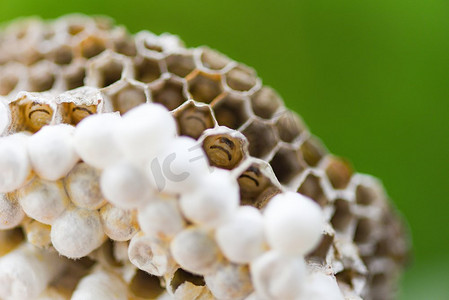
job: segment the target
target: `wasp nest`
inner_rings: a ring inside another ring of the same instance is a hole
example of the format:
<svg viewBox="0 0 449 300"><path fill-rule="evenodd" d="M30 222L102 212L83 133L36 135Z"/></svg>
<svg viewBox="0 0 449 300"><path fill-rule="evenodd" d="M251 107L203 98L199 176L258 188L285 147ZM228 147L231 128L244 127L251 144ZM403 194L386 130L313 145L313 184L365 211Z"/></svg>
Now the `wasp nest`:
<svg viewBox="0 0 449 300"><path fill-rule="evenodd" d="M131 35L123 28L114 26L109 19L69 16L51 22L29 19L13 23L0 32L0 263L0 297L4 299L369 299L391 299L407 253L403 227L378 180L370 176L356 173L348 162L330 154L296 114L286 109L277 93L261 83L254 70L206 47L186 48L176 36L165 34L158 36L146 31Z"/></svg>

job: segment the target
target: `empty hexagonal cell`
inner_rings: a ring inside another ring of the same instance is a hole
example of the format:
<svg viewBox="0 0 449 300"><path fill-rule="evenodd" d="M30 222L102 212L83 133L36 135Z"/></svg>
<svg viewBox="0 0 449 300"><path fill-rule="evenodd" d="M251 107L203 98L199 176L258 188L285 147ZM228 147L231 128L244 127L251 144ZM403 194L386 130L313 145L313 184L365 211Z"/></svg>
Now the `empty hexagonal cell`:
<svg viewBox="0 0 449 300"><path fill-rule="evenodd" d="M1 96L5 96L11 93L16 87L19 82L19 79L17 75L16 75L12 72L5 72L4 69L0 69L0 94Z"/></svg>
<svg viewBox="0 0 449 300"><path fill-rule="evenodd" d="M249 118L249 116L245 104L245 99L240 97L236 97L231 95L226 95L224 98L219 100L213 107L214 111L218 124L224 126L228 127L232 129L236 129L243 125Z"/></svg>
<svg viewBox="0 0 449 300"><path fill-rule="evenodd" d="M90 19L93 21L94 25L97 29L106 31L112 29L115 25L114 21L112 19L105 17L100 16L96 17L95 16Z"/></svg>
<svg viewBox="0 0 449 300"><path fill-rule="evenodd" d="M372 237L372 233L374 232L375 225L373 221L367 218L360 218L357 223L357 224L354 236L354 241L358 244L362 244L370 241Z"/></svg>
<svg viewBox="0 0 449 300"><path fill-rule="evenodd" d="M401 221L395 216L393 211L390 210L383 215L382 218L381 224L377 224L377 227L383 228L379 239L375 246L375 251L374 255L378 257L389 257L397 263L404 265L409 262L410 256L410 241L405 237L409 236L406 231Z"/></svg>
<svg viewBox="0 0 449 300"><path fill-rule="evenodd" d="M79 23L72 23L67 26L67 31L70 35L74 36L77 35L85 30L85 26L83 24Z"/></svg>
<svg viewBox="0 0 449 300"><path fill-rule="evenodd" d="M363 205L370 205L375 201L378 196L375 190L371 187L366 186L362 185L358 185L356 188L356 203Z"/></svg>
<svg viewBox="0 0 449 300"><path fill-rule="evenodd" d="M305 179L301 185L298 190L298 192L312 199L317 202L320 206L324 207L329 201L322 187L321 181L320 177L317 176L313 174L309 174Z"/></svg>
<svg viewBox="0 0 449 300"><path fill-rule="evenodd" d="M232 169L238 165L242 161L244 157L244 145L245 141L237 137L230 134L219 134L207 136L203 142L203 147L208 157L210 164L217 167L227 169Z"/></svg>
<svg viewBox="0 0 449 300"><path fill-rule="evenodd" d="M28 80L29 86L29 90L27 91L34 92L41 92L49 90L52 88L55 82L56 78L55 73L54 75L53 70L48 64L38 64L30 68L29 76Z"/></svg>
<svg viewBox="0 0 449 300"><path fill-rule="evenodd" d="M353 174L353 170L350 164L346 161L340 158L335 157L331 156L326 168L326 173L332 185L335 189L345 189L348 184Z"/></svg>
<svg viewBox="0 0 449 300"><path fill-rule="evenodd" d="M383 239L387 240L384 242L389 246L388 251L391 257L403 265L405 265L411 258L410 247L411 249L411 242L409 239L410 233L408 232L408 228L404 225L403 220L397 217L396 212L390 208L387 214L389 221L384 223L384 228L388 228L389 234Z"/></svg>
<svg viewBox="0 0 449 300"><path fill-rule="evenodd" d="M267 176L263 174L258 164L253 164L239 176L238 181L240 189L240 196L242 205L254 205L254 203L263 192L272 184L270 180Z"/></svg>
<svg viewBox="0 0 449 300"><path fill-rule="evenodd" d="M94 36L89 36L80 42L79 47L81 56L86 58L88 59L98 55L103 52L106 48L106 44L104 40L98 37Z"/></svg>
<svg viewBox="0 0 449 300"><path fill-rule="evenodd" d="M187 282L194 284L196 286L203 286L205 285L205 281L203 277L198 275L195 275L180 268L179 267L174 274L172 280L171 278L169 289L174 293L178 287Z"/></svg>
<svg viewBox="0 0 449 300"><path fill-rule="evenodd" d="M137 53L135 42L131 36L123 30L119 30L121 31L115 31L116 33L112 38L113 46L115 51L118 53L128 56L135 56Z"/></svg>
<svg viewBox="0 0 449 300"><path fill-rule="evenodd" d="M320 141L313 137L311 137L305 141L300 147L300 151L302 155L304 160L308 165L313 167L317 166L326 153L325 149L322 145Z"/></svg>
<svg viewBox="0 0 449 300"><path fill-rule="evenodd" d="M167 68L169 72L179 76L181 77L185 77L195 69L195 65L193 55L191 54L172 54L168 56L167 56L165 60L166 60Z"/></svg>
<svg viewBox="0 0 449 300"><path fill-rule="evenodd" d="M186 99L183 93L183 88L182 83L172 80L167 80L162 83L156 87L151 87L152 97L153 102L159 103L165 106L167 109L172 110L178 107L187 100Z"/></svg>
<svg viewBox="0 0 449 300"><path fill-rule="evenodd" d="M350 205L348 201L343 199L337 199L334 204L335 210L334 214L331 219L331 223L333 226L335 230L342 232L346 231L346 230L350 224L352 219L353 219L353 216L350 209Z"/></svg>
<svg viewBox="0 0 449 300"><path fill-rule="evenodd" d="M213 70L220 70L227 66L231 61L229 58L222 54L216 51L206 47L204 47L203 49L202 47L201 59L202 65L206 68Z"/></svg>
<svg viewBox="0 0 449 300"><path fill-rule="evenodd" d="M273 117L276 112L283 106L283 102L281 98L272 88L264 86L258 91L253 95L251 97L251 102L252 108L255 114L260 117L265 119L269 119Z"/></svg>
<svg viewBox="0 0 449 300"><path fill-rule="evenodd" d="M338 282L340 282L344 283L352 288L353 288L353 284L352 281L356 276L357 278L358 274L355 270L351 269L348 268L341 271L336 274L335 275Z"/></svg>
<svg viewBox="0 0 449 300"><path fill-rule="evenodd" d="M100 259L105 263L112 267L123 267L124 265L123 260L120 260L116 252L116 247L113 241L109 239L107 239L95 252L94 257L96 256L99 261Z"/></svg>
<svg viewBox="0 0 449 300"><path fill-rule="evenodd" d="M97 86L102 88L105 87L109 86L113 84L121 79L123 70L124 68L122 62L116 59L110 59L109 61L103 64L97 68Z"/></svg>
<svg viewBox="0 0 449 300"><path fill-rule="evenodd" d="M307 255L307 259L310 259L316 262L323 263L325 263L326 258L332 246L332 244L334 240L334 236L328 233L322 234L322 238L320 242L316 248L311 252Z"/></svg>
<svg viewBox="0 0 449 300"><path fill-rule="evenodd" d="M274 129L271 125L255 120L241 132L245 135L249 142L249 151L252 156L259 158L263 157L270 153L272 149L276 146L277 142L277 137L275 133Z"/></svg>
<svg viewBox="0 0 449 300"><path fill-rule="evenodd" d="M154 39L145 39L143 43L143 45L146 49L157 52L163 52L163 46L158 43L157 42L157 38L152 38Z"/></svg>
<svg viewBox="0 0 449 300"><path fill-rule="evenodd" d="M386 256L390 257L393 259L399 262L405 261L404 260L403 249L397 249L396 244L395 246L396 242L397 241L384 238L380 240L379 240L375 247L375 256L381 256L379 257Z"/></svg>
<svg viewBox="0 0 449 300"><path fill-rule="evenodd" d="M110 96L112 103L113 103L114 111L118 111L122 114L139 105L146 102L147 100L144 90L138 86L128 85L118 91L114 94Z"/></svg>
<svg viewBox="0 0 449 300"><path fill-rule="evenodd" d="M17 227L13 229L2 229L0 232L0 242L2 246L0 248L0 256L3 256L13 250L23 242L24 242L25 238L24 232L22 228L23 227Z"/></svg>
<svg viewBox="0 0 449 300"><path fill-rule="evenodd" d="M270 162L270 166L271 165L276 176L281 183L285 184L289 183L292 179L301 173L306 167L301 157L298 152L290 148L282 147L276 153Z"/></svg>
<svg viewBox="0 0 449 300"><path fill-rule="evenodd" d="M160 68L159 63L157 60L141 57L137 57L134 61L135 71L135 79L139 81L144 83L148 83L152 82L157 79L161 76L161 72Z"/></svg>
<svg viewBox="0 0 449 300"><path fill-rule="evenodd" d="M222 86L220 80L220 75L216 74L208 74L200 72L195 72L190 74L187 78L188 82L188 88L189 92L194 100L201 102L207 103L211 103L222 91Z"/></svg>
<svg viewBox="0 0 449 300"><path fill-rule="evenodd" d="M71 63L73 58L73 55L72 48L66 45L60 45L62 46L57 47L50 52L49 54L49 58L54 62L59 65L66 65Z"/></svg>
<svg viewBox="0 0 449 300"><path fill-rule="evenodd" d="M197 140L206 129L214 127L214 121L209 107L205 106L195 106L193 102L183 106L183 107L175 113L179 131L181 135L188 136L193 138Z"/></svg>
<svg viewBox="0 0 449 300"><path fill-rule="evenodd" d="M15 54L15 60L16 60L28 66L30 66L39 62L40 61L44 60L43 54L33 47L28 48L24 47L23 49L19 49L17 54Z"/></svg>
<svg viewBox="0 0 449 300"><path fill-rule="evenodd" d="M55 36L55 30L53 28L49 27L45 27L43 30L42 34L42 38L47 41L52 40Z"/></svg>
<svg viewBox="0 0 449 300"><path fill-rule="evenodd" d="M296 138L305 130L305 126L296 113L286 110L288 111L283 112L276 122L276 129L277 127L279 137L284 141L290 143Z"/></svg>
<svg viewBox="0 0 449 300"><path fill-rule="evenodd" d="M232 89L238 91L248 91L256 85L257 81L257 76L254 70L242 65L239 65L228 72L225 76L226 81L228 86Z"/></svg>
<svg viewBox="0 0 449 300"><path fill-rule="evenodd" d="M394 281L390 276L398 277L397 276L397 274L378 273L371 276L369 284L371 293L371 299L376 300L390 299L392 295L391 294L393 289L392 285Z"/></svg>
<svg viewBox="0 0 449 300"><path fill-rule="evenodd" d="M71 65L64 71L62 76L66 86L66 89L69 90L74 89L80 87L84 85L84 80L86 76L86 73L85 68L80 65Z"/></svg>
<svg viewBox="0 0 449 300"><path fill-rule="evenodd" d="M17 40L21 40L27 37L28 32L27 32L29 28L30 24L20 24L20 26L13 29L14 32L10 33L14 35Z"/></svg>
<svg viewBox="0 0 449 300"><path fill-rule="evenodd" d="M159 296L164 293L165 289L161 287L161 282L159 277L151 275L149 273L139 270L138 269L129 284L129 291L131 298L136 299L155 299Z"/></svg>

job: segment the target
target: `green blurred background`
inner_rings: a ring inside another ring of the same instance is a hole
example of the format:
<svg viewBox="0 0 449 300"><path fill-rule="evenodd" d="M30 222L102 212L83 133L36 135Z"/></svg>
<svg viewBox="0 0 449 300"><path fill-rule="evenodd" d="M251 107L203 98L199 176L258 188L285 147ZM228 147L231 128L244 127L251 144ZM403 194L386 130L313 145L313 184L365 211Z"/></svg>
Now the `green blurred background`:
<svg viewBox="0 0 449 300"><path fill-rule="evenodd" d="M134 32L145 29L158 33L167 32L178 34L189 46L208 45L255 68L266 84L273 86L284 98L288 106L300 113L313 132L322 139L332 152L350 159L359 171L372 174L382 179L390 195L410 224L413 237L414 260L403 280L399 299L449 299L449 182L448 178L449 162L449 0L311 0L295 1L231 0L223 1L201 0L182 1L160 0L112 0L104 1L86 0L68 1L54 0L40 1L0 0L0 21L6 21L21 16L38 15L48 19L72 12L109 15Z"/></svg>

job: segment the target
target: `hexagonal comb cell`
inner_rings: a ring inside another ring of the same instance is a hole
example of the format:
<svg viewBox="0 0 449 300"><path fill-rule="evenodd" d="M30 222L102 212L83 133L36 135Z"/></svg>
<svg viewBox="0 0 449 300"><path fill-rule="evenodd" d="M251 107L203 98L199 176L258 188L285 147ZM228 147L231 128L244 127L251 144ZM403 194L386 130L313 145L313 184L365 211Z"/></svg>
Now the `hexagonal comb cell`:
<svg viewBox="0 0 449 300"><path fill-rule="evenodd" d="M406 255L404 258L404 251L407 247L407 245L401 242L396 242L402 238L399 237L403 234L399 231L396 231L397 235L396 234L395 239L383 238L376 244L375 249L375 256L386 256L390 257L396 261L396 262L403 263L407 262L408 257ZM393 232L396 229L392 226L388 226L389 229L393 227Z"/></svg>
<svg viewBox="0 0 449 300"><path fill-rule="evenodd" d="M241 132L245 135L249 142L249 150L250 154L254 157L261 158L269 154L274 147L276 146L277 142L277 137L275 133L274 129L271 125L255 120Z"/></svg>
<svg viewBox="0 0 449 300"><path fill-rule="evenodd" d="M181 135L189 136L197 140L206 129L214 127L214 122L210 108L206 106L196 106L192 101L175 112L175 116L178 124L178 128Z"/></svg>
<svg viewBox="0 0 449 300"><path fill-rule="evenodd" d="M119 30L117 34L112 37L113 47L116 52L127 56L135 56L137 53L136 47L134 41L131 36L130 36L123 30Z"/></svg>
<svg viewBox="0 0 449 300"><path fill-rule="evenodd" d="M11 32L11 33L17 41L18 40L22 40L26 38L28 33L27 31L28 31L29 24L21 24L20 29L19 27L15 28L14 27L14 32Z"/></svg>
<svg viewBox="0 0 449 300"><path fill-rule="evenodd" d="M27 20L12 30L9 31L4 37L5 41L2 46L2 56L4 55L3 62L17 61L29 66L35 63L43 58L41 53L38 50L39 45L37 45L38 41L41 37L40 32L41 28L37 22Z"/></svg>
<svg viewBox="0 0 449 300"><path fill-rule="evenodd" d="M375 201L377 197L377 193L376 192L373 188L366 186L362 185L358 185L356 188L356 202L357 204L366 205L370 205Z"/></svg>
<svg viewBox="0 0 449 300"><path fill-rule="evenodd" d="M68 33L73 36L77 35L85 30L85 26L83 24L76 22L78 23L73 23L68 25L67 28L67 33Z"/></svg>
<svg viewBox="0 0 449 300"><path fill-rule="evenodd" d="M204 67L213 70L220 70L227 66L231 61L229 58L218 52L213 50L206 47L205 47L203 48L202 49L201 58L201 62Z"/></svg>
<svg viewBox="0 0 449 300"><path fill-rule="evenodd" d="M243 125L249 118L249 116L245 104L246 99L230 95L226 95L224 98L220 99L217 103L213 105L215 116L219 125L225 126L232 129L236 129Z"/></svg>
<svg viewBox="0 0 449 300"><path fill-rule="evenodd" d="M98 259L103 261L110 266L115 267L123 267L123 261L122 261L117 258L116 251L114 248L115 246L113 241L108 239L95 251L94 257Z"/></svg>
<svg viewBox="0 0 449 300"><path fill-rule="evenodd" d="M304 160L308 165L313 167L317 166L326 153L325 149L317 139L313 137L311 137L305 141L300 147L300 151Z"/></svg>
<svg viewBox="0 0 449 300"><path fill-rule="evenodd" d="M352 219L353 219L353 216L350 209L350 205L348 201L343 199L339 199L335 200L335 211L331 219L331 223L333 226L335 230L342 232L346 231L346 230L350 224Z"/></svg>
<svg viewBox="0 0 449 300"><path fill-rule="evenodd" d="M29 66L31 66L35 64L44 59L42 53L40 53L37 49L29 48L28 49L24 49L20 56L22 56L22 58L18 60Z"/></svg>
<svg viewBox="0 0 449 300"><path fill-rule="evenodd" d="M228 72L225 76L226 81L228 86L232 89L238 91L248 91L256 85L257 81L257 76L253 70L245 66L239 65Z"/></svg>
<svg viewBox="0 0 449 300"><path fill-rule="evenodd" d="M317 202L320 206L324 207L329 201L322 187L320 177L314 174L309 174L305 179L301 185L298 190L298 192L312 199Z"/></svg>
<svg viewBox="0 0 449 300"><path fill-rule="evenodd" d="M195 64L193 56L190 54L172 54L168 56L167 56L165 60L166 60L167 68L169 72L178 76L183 77L184 77L191 73L195 68Z"/></svg>
<svg viewBox="0 0 449 300"><path fill-rule="evenodd" d="M244 141L241 139L230 134L218 134L216 135L211 135L206 137L203 143L203 147L209 159L210 164L217 167L225 169L232 169L240 163L244 157Z"/></svg>
<svg viewBox="0 0 449 300"><path fill-rule="evenodd" d="M134 61L135 71L135 79L139 81L144 83L148 83L152 82L157 79L161 76L161 72L159 64L159 62L155 60L147 58L141 57L137 57Z"/></svg>
<svg viewBox="0 0 449 300"><path fill-rule="evenodd" d="M89 36L82 40L79 45L79 48L81 56L88 59L98 55L104 51L105 49L106 51L106 45L105 41L95 36Z"/></svg>
<svg viewBox="0 0 449 300"><path fill-rule="evenodd" d="M95 27L100 30L106 30L104 31L110 30L115 26L114 22L112 19L105 17L100 16L98 17L92 17L92 19L91 19L93 22Z"/></svg>
<svg viewBox="0 0 449 300"><path fill-rule="evenodd" d="M7 72L8 70L4 71L4 69L0 69L0 96L5 96L11 93L16 87L19 82L19 78L12 72Z"/></svg>
<svg viewBox="0 0 449 300"><path fill-rule="evenodd" d="M183 93L183 88L182 83L170 79L163 82L156 87L154 85L151 89L152 93L152 98L153 102L159 103L165 106L167 109L172 110L178 107L187 100Z"/></svg>
<svg viewBox="0 0 449 300"><path fill-rule="evenodd" d="M84 67L80 65L71 65L66 69L65 69L62 75L64 81L66 86L66 89L69 90L84 86L84 80L86 76L86 72Z"/></svg>
<svg viewBox="0 0 449 300"><path fill-rule="evenodd" d="M274 172L279 181L283 184L288 184L291 180L302 172L306 167L299 154L295 150L285 147L281 147L276 153L270 162Z"/></svg>
<svg viewBox="0 0 449 300"><path fill-rule="evenodd" d="M353 169L348 162L340 158L335 157L331 156L326 168L326 173L332 185L335 189L344 189L348 184L350 180L353 173Z"/></svg>
<svg viewBox="0 0 449 300"><path fill-rule="evenodd" d="M59 65L66 65L71 63L73 58L73 55L72 48L66 45L62 45L52 50L49 56L51 60L55 63Z"/></svg>
<svg viewBox="0 0 449 300"><path fill-rule="evenodd" d="M96 85L101 88L109 86L120 80L122 78L122 74L124 67L123 62L116 59L109 59L108 61L98 66L96 69L98 76L96 79Z"/></svg>
<svg viewBox="0 0 449 300"><path fill-rule="evenodd" d="M276 122L276 127L278 131L278 134L282 141L290 143L298 137L305 129L303 122L299 119L298 115L290 111L284 111Z"/></svg>
<svg viewBox="0 0 449 300"><path fill-rule="evenodd" d="M371 220L367 218L360 218L358 221L355 232L354 237L354 241L358 244L362 244L368 242L372 239L372 234L374 231L374 227L375 225L372 220Z"/></svg>
<svg viewBox="0 0 449 300"><path fill-rule="evenodd" d="M332 246L334 239L334 235L331 234L326 232L326 233L322 235L322 238L318 246L311 252L307 255L307 259L311 259L315 261L315 262L324 263L326 259L326 257L330 250Z"/></svg>
<svg viewBox="0 0 449 300"><path fill-rule="evenodd" d="M410 258L409 254L407 254L407 250L409 247L409 241L405 237L406 235L404 226L399 222L391 212L387 212L382 218L382 224L383 228L388 228L388 231L382 235L376 245L375 252L375 256L387 256L399 264L404 265L409 262Z"/></svg>
<svg viewBox="0 0 449 300"><path fill-rule="evenodd" d="M270 87L263 87L252 96L251 97L251 102L252 108L255 114L260 117L265 119L269 119L273 117L278 110L283 106L283 102L279 95Z"/></svg>
<svg viewBox="0 0 449 300"><path fill-rule="evenodd" d="M203 286L205 285L205 281L203 277L201 276L195 275L180 268L179 267L174 274L169 287L173 293L174 293L179 286L186 282L189 282L197 286Z"/></svg>
<svg viewBox="0 0 449 300"><path fill-rule="evenodd" d="M266 176L262 172L259 165L254 163L246 170L239 176L238 181L240 189L240 193L241 205L248 205L257 206L256 201L259 197L271 184L270 179Z"/></svg>
<svg viewBox="0 0 449 300"><path fill-rule="evenodd" d="M163 49L161 45L157 43L154 39L148 40L150 39L145 39L143 43L143 46L147 49L156 52L163 52Z"/></svg>
<svg viewBox="0 0 449 300"><path fill-rule="evenodd" d="M220 80L220 75L201 73L203 72L193 72L187 77L188 83L188 88L189 92L194 100L202 102L209 104L222 92L222 86Z"/></svg>
<svg viewBox="0 0 449 300"><path fill-rule="evenodd" d="M4 256L5 255L14 249L18 246L23 242L25 238L24 233L22 228L15 228L13 229L5 230L1 230L0 233L0 256Z"/></svg>
<svg viewBox="0 0 449 300"><path fill-rule="evenodd" d="M55 36L55 30L49 26L43 29L42 36L43 40L47 41L52 40Z"/></svg>
<svg viewBox="0 0 449 300"><path fill-rule="evenodd" d="M139 105L146 102L147 100L144 90L138 86L129 85L121 89L112 95L110 97L115 111L119 111L122 114Z"/></svg>
<svg viewBox="0 0 449 300"><path fill-rule="evenodd" d="M52 88L55 82L56 78L51 67L47 64L43 63L41 64L37 64L33 66L30 70L29 75L29 91L36 92L41 92L49 90Z"/></svg>
<svg viewBox="0 0 449 300"><path fill-rule="evenodd" d="M161 295L165 290L161 287L161 283L159 278L155 276L151 275L146 272L139 270L137 270L134 276L129 284L129 290L131 295L133 299L154 299Z"/></svg>
<svg viewBox="0 0 449 300"><path fill-rule="evenodd" d="M371 299L374 300L379 300L388 299L390 295L390 290L392 289L391 284L392 284L391 279L391 278L384 273L380 273L378 274L374 274L370 279L370 284L372 292L373 290L373 295L371 295Z"/></svg>
<svg viewBox="0 0 449 300"><path fill-rule="evenodd" d="M336 274L335 274L337 281L345 284L353 288L353 278L354 278L358 275L356 271L352 269L346 269L342 271L341 271Z"/></svg>

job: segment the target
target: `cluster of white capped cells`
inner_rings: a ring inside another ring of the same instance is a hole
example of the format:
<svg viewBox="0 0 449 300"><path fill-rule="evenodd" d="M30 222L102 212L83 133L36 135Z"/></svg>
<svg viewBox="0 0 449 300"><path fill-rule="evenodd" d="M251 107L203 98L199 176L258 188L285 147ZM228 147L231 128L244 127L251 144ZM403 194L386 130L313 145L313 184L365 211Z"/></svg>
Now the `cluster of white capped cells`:
<svg viewBox="0 0 449 300"><path fill-rule="evenodd" d="M41 224L37 244L42 245L45 239L60 255L70 258L83 258L101 246L108 238L116 242L128 242L127 251L129 261L137 268L164 281L170 295L176 299L187 299L185 289L171 289L175 273L181 270L203 278L211 299L343 299L334 278L312 269L305 264L304 256L319 244L324 227L324 217L321 208L312 200L297 193L285 192L274 197L262 212L253 207L239 205L240 199L237 175L231 171L211 167L205 154L196 140L178 136L175 120L167 109L158 104L142 104L121 116L117 113L94 114L82 120L76 127L64 124L43 126L36 134L18 133L0 138L0 229L10 229L22 224L27 217ZM53 265L56 258L51 251L32 250L25 246L0 259L0 297L6 299L34 298L45 291L46 285L58 272L57 264L46 270L45 263ZM98 291L108 290L112 281L121 281L100 269L81 281L72 299L81 299L93 284ZM127 285L115 284L112 299L127 299ZM20 273L27 274L28 268L32 274L42 272L47 276L16 276ZM43 255L49 257L46 261L35 258Z"/></svg>

